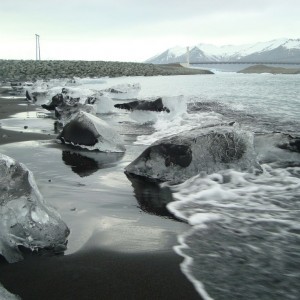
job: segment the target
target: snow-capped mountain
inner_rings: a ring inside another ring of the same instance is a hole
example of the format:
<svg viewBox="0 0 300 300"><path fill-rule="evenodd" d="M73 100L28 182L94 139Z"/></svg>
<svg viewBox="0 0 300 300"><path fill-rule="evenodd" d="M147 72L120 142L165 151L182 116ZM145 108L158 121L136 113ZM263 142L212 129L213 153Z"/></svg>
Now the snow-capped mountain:
<svg viewBox="0 0 300 300"><path fill-rule="evenodd" d="M255 44L239 45L241 46L232 45L218 46L207 44L200 44L190 47L189 58L190 56L190 62L228 62L232 61L234 62L238 61L245 62L282 62L291 63L295 62L300 63L300 39L277 39L266 42L260 42ZM185 47L176 46L176 47L168 49L162 53L155 56L145 62L150 63L159 64L185 62L187 61L187 48Z"/></svg>

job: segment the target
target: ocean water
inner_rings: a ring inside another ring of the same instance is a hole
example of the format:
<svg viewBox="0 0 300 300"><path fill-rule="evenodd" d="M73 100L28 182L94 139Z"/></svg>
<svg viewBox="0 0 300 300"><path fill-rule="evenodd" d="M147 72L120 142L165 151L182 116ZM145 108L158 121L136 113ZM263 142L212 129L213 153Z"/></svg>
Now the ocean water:
<svg viewBox="0 0 300 300"><path fill-rule="evenodd" d="M36 142L1 146L0 150L15 157L20 157L37 176L37 180L45 197L49 199L58 199L53 204L61 209L63 216L76 234L71 233L68 254L78 250L90 235L80 228L94 222L102 230L98 215L110 212L110 218L115 218L113 206L125 206L128 212L127 223L137 215L132 192L133 187L136 199L144 183L133 183L129 186L123 169L149 145L160 138L189 129L223 123L236 122L235 126L252 134L258 161L263 171L258 174L240 172L236 170L224 170L214 174L201 173L178 185L169 186L174 201L167 205L168 213L188 223L187 231L179 236L174 250L185 259L180 268L204 299L299 299L300 265L300 153L279 149L276 145L286 139L286 134L300 137L300 75L240 74L232 72L218 72L211 75L103 78L98 80L78 79L76 86L70 86L73 95L84 97L116 86L126 92L119 95L107 92L102 106L98 106L98 116L105 120L123 136L127 150L124 155L105 155L95 158L83 153L89 160L90 170L80 170L74 166L74 157L79 157L80 153L73 153L47 142L35 147ZM112 104L126 102L135 99L155 99L162 96L164 105L170 109L170 113L162 113L140 111L130 112L116 109ZM21 130L25 120L29 122L27 131L53 133L53 123L27 113L22 123L13 118L1 121L2 128ZM160 193L157 187L147 186L147 201ZM55 94L65 82L56 82L47 91ZM72 220L74 212L69 209L76 206L76 213L81 214L81 223ZM82 203L82 197L86 192L86 187L90 189L88 202ZM151 246L158 250L161 245L154 236ZM111 202L99 203L99 193ZM48 181L50 177L52 181L50 188ZM40 160L34 160L31 153ZM112 243L109 236L106 243ZM51 155L56 159L48 160ZM85 213L92 207L91 213ZM160 231L156 237L162 236Z"/></svg>
<svg viewBox="0 0 300 300"><path fill-rule="evenodd" d="M238 64L240 63L228 64L224 63L216 64L210 63L212 64L196 64L192 65L192 67L204 69L208 69L214 72L237 72L242 70L251 66L254 66L255 64L248 63ZM285 64L282 63L278 64L264 64L264 65L272 67L291 68L299 68L300 64Z"/></svg>
<svg viewBox="0 0 300 300"><path fill-rule="evenodd" d="M200 174L179 185L170 187L175 201L168 204L168 210L191 225L190 230L178 237L178 245L173 249L185 259L180 268L192 282L201 296L206 299L299 299L300 291L300 222L300 154L277 148L275 144L282 140L280 133L286 133L296 136L300 136L300 89L299 84L300 76L274 75L265 74L257 75L248 75L232 73L218 73L213 76L191 76L113 79L107 83L114 84L139 82L141 86L139 98L163 96L163 101L170 109L170 114L163 113L154 114L151 125L154 129L153 134L139 135L135 143L147 145L162 137L195 127L234 121L238 122L242 128L253 133L258 160L263 170L260 174L241 173L235 170L226 170L213 174ZM136 122L149 124L149 113L143 114L136 112L130 115Z"/></svg>

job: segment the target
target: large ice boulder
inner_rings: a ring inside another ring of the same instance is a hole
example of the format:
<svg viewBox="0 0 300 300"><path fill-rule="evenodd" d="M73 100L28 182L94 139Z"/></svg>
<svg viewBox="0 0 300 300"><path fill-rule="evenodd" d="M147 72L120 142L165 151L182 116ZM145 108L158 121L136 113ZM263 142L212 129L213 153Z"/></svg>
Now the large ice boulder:
<svg viewBox="0 0 300 300"><path fill-rule="evenodd" d="M5 155L0 154L0 235L0 254L4 256L8 262L15 262L22 259L22 255L18 247L21 246L34 250L39 249L48 249L57 252L63 251L66 247L67 237L69 233L69 229L63 221L57 211L45 202L36 185L32 172L28 170L26 166Z"/></svg>
<svg viewBox="0 0 300 300"><path fill-rule="evenodd" d="M259 167L253 145L253 138L252 134L235 127L236 126L217 126L205 128L198 128L180 133L157 141L150 146L136 159L126 167L126 173L146 178L155 181L170 181L176 183L184 181L189 178L202 172L211 173L230 168L241 170L248 170Z"/></svg>
<svg viewBox="0 0 300 300"><path fill-rule="evenodd" d="M69 145L86 149L91 150L98 150L104 152L124 152L125 150L123 139L121 137L109 124L97 117L93 115L86 112L81 111L69 122L64 126L62 131L57 138L63 143Z"/></svg>
<svg viewBox="0 0 300 300"><path fill-rule="evenodd" d="M152 101L148 100L138 100L125 103L116 104L114 105L116 108L130 110L130 111L139 110L152 111L159 112L163 111L170 112L169 108L166 107L163 103L162 97Z"/></svg>
<svg viewBox="0 0 300 300"><path fill-rule="evenodd" d="M96 111L94 106L89 104L75 103L75 104L71 102L66 102L61 105L55 108L55 115L59 122L63 125L67 123L74 118L75 118L80 111L84 111L94 115L96 114Z"/></svg>
<svg viewBox="0 0 300 300"><path fill-rule="evenodd" d="M61 124L65 124L77 115L80 111L84 111L92 114L96 114L95 107L87 102L87 100L82 101L80 97L72 97L69 93L69 89L63 88L61 93L59 93L52 97L51 101L47 104L43 104L42 107L47 110L55 112L55 116Z"/></svg>

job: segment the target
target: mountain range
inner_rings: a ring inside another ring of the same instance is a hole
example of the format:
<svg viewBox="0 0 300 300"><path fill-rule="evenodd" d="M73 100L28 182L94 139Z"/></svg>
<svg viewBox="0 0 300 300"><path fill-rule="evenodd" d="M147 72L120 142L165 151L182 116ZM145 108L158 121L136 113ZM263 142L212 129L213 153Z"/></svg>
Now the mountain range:
<svg viewBox="0 0 300 300"><path fill-rule="evenodd" d="M300 63L300 39L290 39L284 38L270 41L243 45L231 45L217 46L209 44L200 44L190 47L189 48L189 57L190 63L197 62L250 62L261 63L265 62ZM148 63L158 64L177 63L182 63L187 62L187 47L176 46L165 51L145 61Z"/></svg>

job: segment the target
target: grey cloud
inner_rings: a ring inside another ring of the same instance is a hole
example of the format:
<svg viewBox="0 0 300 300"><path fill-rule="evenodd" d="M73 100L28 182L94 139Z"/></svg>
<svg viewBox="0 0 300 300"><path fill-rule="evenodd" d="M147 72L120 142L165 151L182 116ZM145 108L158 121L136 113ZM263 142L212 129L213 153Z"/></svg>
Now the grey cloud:
<svg viewBox="0 0 300 300"><path fill-rule="evenodd" d="M30 40L35 31L41 34L43 41L56 43L61 42L76 42L79 49L84 42L101 43L104 39L111 40L128 40L149 39L151 47L170 47L180 43L198 43L201 39L224 40L228 43L249 39L261 41L278 37L300 37L299 15L300 9L300 0L186 0L67 0L2 0L0 14L0 26L2 30L2 41L14 39L15 41L26 40Z"/></svg>
<svg viewBox="0 0 300 300"><path fill-rule="evenodd" d="M6 22L9 20L17 24L19 20L23 23L38 22L42 24L48 23L49 27L62 25L62 31L64 26L74 26L75 28L96 26L94 27L108 26L106 30L121 28L128 26L135 26L156 24L162 22L177 22L194 18L202 18L222 14L234 13L239 14L256 13L260 14L273 12L279 14L286 11L291 13L300 11L300 1L296 0L254 0L250 1L246 0L189 0L185 1L181 0L117 0L29 0L10 0L8 1L2 1L0 15ZM282 18L288 17L288 13L282 14ZM10 16L5 19L5 15Z"/></svg>
<svg viewBox="0 0 300 300"><path fill-rule="evenodd" d="M254 0L250 1L246 0L189 0L185 1L179 0L148 0L144 1L132 0L99 0L71 0L67 1L55 0L44 0L40 1L36 0L11 0L1 3L1 8L2 14L8 11L29 16L37 14L45 16L52 17L54 21L61 22L65 19L83 23L85 21L89 22L89 18L100 24L109 21L113 21L118 24L124 22L131 24L135 22L146 23L174 20L174 21L188 18L199 17L213 14L233 12L247 13L252 12L261 12L270 8L276 7L278 5L282 5L283 0ZM293 5L294 9L300 8L299 0L285 0L283 5L288 6Z"/></svg>

